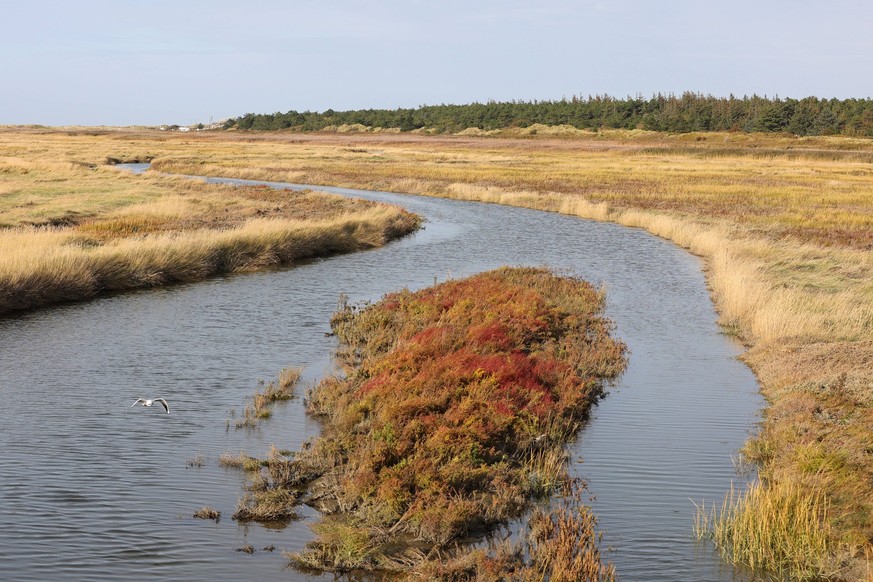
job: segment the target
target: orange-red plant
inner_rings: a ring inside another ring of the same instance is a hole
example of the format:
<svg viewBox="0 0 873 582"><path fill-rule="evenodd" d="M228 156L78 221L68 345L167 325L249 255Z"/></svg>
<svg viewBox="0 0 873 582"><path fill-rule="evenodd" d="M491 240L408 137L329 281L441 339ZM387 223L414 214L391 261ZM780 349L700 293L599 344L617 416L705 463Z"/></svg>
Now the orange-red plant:
<svg viewBox="0 0 873 582"><path fill-rule="evenodd" d="M462 280L449 282L414 293L407 290L391 294L372 306L357 308L344 304L331 323L343 345L339 355L350 368L345 379L330 378L309 394L310 411L326 417L325 435L296 459L310 471L316 465L333 485L318 492L321 499L332 498L351 524L374 533L373 552L397 544L397 535L410 536L428 548L441 547L519 515L533 498L551 493L563 481L541 477L543 452L563 454L562 447L571 438L606 379L615 377L624 367L625 346L610 336L611 323L602 317L603 295L580 279L557 276L546 269L503 268ZM317 539L311 547L322 557L328 553ZM371 557L359 560L358 567L377 567ZM349 567L345 561L326 567Z"/></svg>

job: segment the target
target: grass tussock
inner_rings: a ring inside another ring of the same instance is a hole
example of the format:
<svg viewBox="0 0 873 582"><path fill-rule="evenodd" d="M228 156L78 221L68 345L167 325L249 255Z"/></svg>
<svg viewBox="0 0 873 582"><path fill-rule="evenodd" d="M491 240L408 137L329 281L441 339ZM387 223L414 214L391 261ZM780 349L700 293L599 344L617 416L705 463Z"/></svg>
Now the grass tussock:
<svg viewBox="0 0 873 582"><path fill-rule="evenodd" d="M255 521L265 523L285 522L298 518L294 507L299 503L300 491L294 487L296 483L293 463L273 447L265 460L254 459L254 463L247 458L239 463L247 471L248 481L243 496L239 501L232 518L240 522Z"/></svg>
<svg viewBox="0 0 873 582"><path fill-rule="evenodd" d="M242 452L236 454L232 454L224 451L219 458L219 466L225 468L241 469L248 472L257 471L260 469L260 462L257 458L249 456Z"/></svg>
<svg viewBox="0 0 873 582"><path fill-rule="evenodd" d="M344 304L330 322L343 347L338 354L349 370L345 378L329 378L314 388L307 399L309 410L325 420L324 435L295 457L295 463L310 468L310 499L328 515L315 529L317 538L293 559L296 564L325 570L374 569L408 569L415 561L408 553L440 551L521 515L532 501L548 497L568 484L564 446L571 439L606 381L624 370L624 346L610 336L611 324L600 315L604 295L584 281L556 276L545 269L501 269L459 281L452 281L414 293L407 291L390 294L374 305L360 308Z"/></svg>
<svg viewBox="0 0 873 582"><path fill-rule="evenodd" d="M294 388L302 373L302 368L288 367L281 371L277 380L268 382L263 390L255 392L248 400L243 412L243 416L235 421L235 428L254 428L260 420L271 418L273 405L277 402L290 400L294 395Z"/></svg>
<svg viewBox="0 0 873 582"><path fill-rule="evenodd" d="M708 510L704 505L698 507L695 529L696 537L712 539L719 548L726 560L777 575L780 579L803 580L819 580L834 575L838 570L833 561L836 549L831 547L833 537L830 527L829 504L821 493L805 491L794 485L756 482L743 493L731 490L720 508L714 506Z"/></svg>

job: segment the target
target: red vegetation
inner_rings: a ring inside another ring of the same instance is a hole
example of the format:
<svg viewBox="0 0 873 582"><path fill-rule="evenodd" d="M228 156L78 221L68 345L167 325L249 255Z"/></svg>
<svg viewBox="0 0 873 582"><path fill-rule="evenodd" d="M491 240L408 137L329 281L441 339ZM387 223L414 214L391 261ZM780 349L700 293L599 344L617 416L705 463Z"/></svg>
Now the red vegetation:
<svg viewBox="0 0 873 582"><path fill-rule="evenodd" d="M600 316L603 300L601 293L582 280L555 276L546 269L501 269L416 292L403 291L386 296L381 302L359 309L344 305L331 322L343 345L338 356L350 367L346 379L328 378L309 395L310 411L326 417L325 433L300 460L316 466L336 484L328 493L354 524L384 532L409 535L431 547L439 547L520 514L532 498L550 494L562 479L543 472L563 471L563 461L548 466L543 453L552 451L561 459L563 445L572 438L605 379L615 377L624 367L624 345L608 335L612 324Z"/></svg>

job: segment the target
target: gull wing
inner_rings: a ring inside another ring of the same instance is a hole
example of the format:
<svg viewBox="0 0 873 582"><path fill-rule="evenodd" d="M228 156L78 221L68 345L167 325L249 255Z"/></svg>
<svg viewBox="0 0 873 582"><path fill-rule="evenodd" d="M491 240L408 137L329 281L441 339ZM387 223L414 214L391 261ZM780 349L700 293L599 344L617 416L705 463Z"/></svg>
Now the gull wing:
<svg viewBox="0 0 873 582"><path fill-rule="evenodd" d="M156 402L160 402L165 409L167 413L168 415L169 413L169 407L167 401L163 398L157 398L153 401Z"/></svg>
<svg viewBox="0 0 873 582"><path fill-rule="evenodd" d="M139 403L144 402L144 399L142 398L140 398L136 400L131 406L132 407Z"/></svg>

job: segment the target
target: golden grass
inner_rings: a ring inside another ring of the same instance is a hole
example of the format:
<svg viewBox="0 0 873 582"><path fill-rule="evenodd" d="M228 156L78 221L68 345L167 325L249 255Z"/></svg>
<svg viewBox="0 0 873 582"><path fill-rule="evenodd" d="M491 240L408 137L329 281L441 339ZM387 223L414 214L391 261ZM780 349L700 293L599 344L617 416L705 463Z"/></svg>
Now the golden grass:
<svg viewBox="0 0 873 582"><path fill-rule="evenodd" d="M292 262L299 259L373 247L416 228L418 219L398 208L325 194L291 192L259 187L229 187L158 175L135 176L100 164L99 156L91 161L62 161L93 156L94 136L71 143L52 135L0 132L0 292L0 313L36 307L62 301L88 298L106 290L118 290L198 280L216 273L252 270Z"/></svg>
<svg viewBox="0 0 873 582"><path fill-rule="evenodd" d="M708 511L705 505L698 506L694 532L699 539L710 538L716 543L726 560L777 575L782 579L801 580L818 580L834 575L838 569L835 564L829 516L829 504L823 495L806 491L793 484L765 484L757 481L742 494L732 489L720 508L713 506Z"/></svg>
<svg viewBox="0 0 873 582"><path fill-rule="evenodd" d="M66 300L89 298L102 291L155 286L178 282L195 281L217 273L252 270L288 263L303 258L357 250L382 245L390 235L405 230L416 221L395 209L383 206L366 211L322 221L254 219L237 228L225 230L199 229L195 231L116 239L96 245L65 229L0 232L0 312L30 308Z"/></svg>

